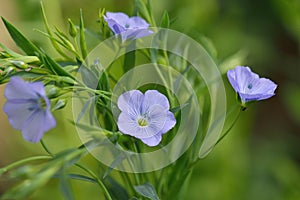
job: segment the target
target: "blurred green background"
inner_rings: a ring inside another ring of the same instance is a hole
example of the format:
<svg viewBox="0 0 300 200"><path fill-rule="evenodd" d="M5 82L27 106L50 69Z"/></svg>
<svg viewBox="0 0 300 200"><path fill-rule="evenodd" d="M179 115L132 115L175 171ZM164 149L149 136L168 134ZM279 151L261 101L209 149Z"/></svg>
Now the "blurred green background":
<svg viewBox="0 0 300 200"><path fill-rule="evenodd" d="M295 200L300 199L300 74L300 0L200 0L153 0L153 10L158 21L162 15L164 10L168 11L173 22L171 28L187 34L204 45L219 66L223 69L238 64L251 66L252 70L263 76L270 78L279 85L275 98L253 104L247 111L243 112L232 132L220 143L208 157L199 162L193 174L186 199L197 200L230 200L234 199L241 200ZM132 0L44 0L45 9L50 23L66 31L68 17L77 23L80 7L83 11L86 27L97 32L98 8L105 8L110 11L121 11L132 15L134 7ZM9 20L35 42L48 52L54 53L44 37L33 29L44 29L42 22L39 0L0 0L0 15ZM44 153L39 144L30 144L22 139L21 134L11 128L4 113L0 111L0 167L19 159ZM78 136L72 133L72 128L66 121L72 118L71 114L59 112L55 115L60 120L58 125L60 132L52 131L44 136L50 147L58 151L66 147L71 147L79 143ZM102 196L96 187L91 184L74 181L73 186L78 199L101 199ZM54 179L44 189L35 193L30 199L62 199L57 184ZM0 42L16 50L16 48L1 22L0 27ZM12 183L3 177L0 180L0 194ZM224 78L227 87L229 103L233 103L234 93ZM4 104L3 86L1 86L0 107Z"/></svg>

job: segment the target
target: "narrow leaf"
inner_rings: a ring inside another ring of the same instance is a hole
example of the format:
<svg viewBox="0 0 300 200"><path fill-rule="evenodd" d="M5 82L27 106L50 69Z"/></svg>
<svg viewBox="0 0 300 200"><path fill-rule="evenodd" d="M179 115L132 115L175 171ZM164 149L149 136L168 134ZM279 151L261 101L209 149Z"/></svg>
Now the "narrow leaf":
<svg viewBox="0 0 300 200"><path fill-rule="evenodd" d="M40 50L28 39L15 27L5 19L2 16L2 20L8 31L10 35L16 44L17 45L28 55L34 56L38 54L40 54Z"/></svg>
<svg viewBox="0 0 300 200"><path fill-rule="evenodd" d="M145 184L137 186L134 186L135 191L137 192L144 197L146 197L152 200L159 200L159 198L155 189L150 183L145 183Z"/></svg>
<svg viewBox="0 0 300 200"><path fill-rule="evenodd" d="M165 28L169 28L170 24L169 16L167 11L165 11L161 20L161 22L160 27Z"/></svg>
<svg viewBox="0 0 300 200"><path fill-rule="evenodd" d="M124 154L119 154L109 167L106 171L103 177L103 179L105 179L115 167L119 165L126 157Z"/></svg>
<svg viewBox="0 0 300 200"><path fill-rule="evenodd" d="M127 72L135 66L135 51L131 51L129 52L128 52L125 56L123 68L125 74ZM130 45L126 48L129 49L135 49L136 44L135 41L132 41Z"/></svg>

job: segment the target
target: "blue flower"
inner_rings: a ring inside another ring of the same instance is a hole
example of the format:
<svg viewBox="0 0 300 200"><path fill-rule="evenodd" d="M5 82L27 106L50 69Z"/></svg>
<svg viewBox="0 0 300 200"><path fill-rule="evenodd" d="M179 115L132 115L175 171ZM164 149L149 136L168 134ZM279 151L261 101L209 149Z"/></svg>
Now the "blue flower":
<svg viewBox="0 0 300 200"><path fill-rule="evenodd" d="M24 82L20 77L12 77L10 81L7 85L4 94L7 100L3 108L4 112L7 114L9 121L13 128L17 129L22 131L23 138L30 142L39 142L45 132L56 126L56 122L50 111L50 102L46 95L44 85L40 82L36 82L32 83L28 82Z"/></svg>
<svg viewBox="0 0 300 200"><path fill-rule="evenodd" d="M110 28L114 33L116 35L120 34L122 38L122 41L125 41L127 39L135 39L147 36L153 33L152 31L147 28L149 28L149 24L143 19L137 16L129 17L125 14L120 12L114 12L116 13L110 12L106 12L106 16L104 16L104 18Z"/></svg>
<svg viewBox="0 0 300 200"><path fill-rule="evenodd" d="M276 90L277 86L275 83L268 79L264 78L260 78L257 74L252 72L249 67L237 66L236 68L227 72L227 76L230 83L236 92L238 93L243 104L250 101L255 101L267 99L275 95L275 88Z"/></svg>
<svg viewBox="0 0 300 200"><path fill-rule="evenodd" d="M155 90L148 90L144 94L137 90L132 90L124 93L119 97L118 102L118 106L121 111L117 123L120 131L124 134L130 135L141 140L141 141L149 146L155 146L159 144L162 138L162 134L166 133L175 126L176 120L173 113L169 111L170 108L168 99L162 94Z"/></svg>

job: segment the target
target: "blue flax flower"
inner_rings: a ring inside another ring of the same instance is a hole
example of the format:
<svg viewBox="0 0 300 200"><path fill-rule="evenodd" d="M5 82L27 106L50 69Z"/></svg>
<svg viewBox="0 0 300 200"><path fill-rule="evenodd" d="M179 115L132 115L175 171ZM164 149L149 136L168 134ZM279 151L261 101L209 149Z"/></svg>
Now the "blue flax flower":
<svg viewBox="0 0 300 200"><path fill-rule="evenodd" d="M237 66L236 68L227 72L227 76L230 83L236 92L238 93L243 104L250 101L254 101L263 100L271 97L275 95L275 88L276 90L277 86L275 83L270 80L265 78L261 78L255 73L253 73L249 67Z"/></svg>
<svg viewBox="0 0 300 200"><path fill-rule="evenodd" d="M12 77L10 81L7 85L4 93L7 100L3 108L4 112L7 114L9 121L13 128L17 129L22 131L23 138L30 142L39 142L45 132L56 126L56 122L50 111L50 102L46 95L44 85L40 82L36 82L32 83L28 82L24 82L20 77Z"/></svg>
<svg viewBox="0 0 300 200"><path fill-rule="evenodd" d="M167 132L176 125L176 120L173 113L169 111L170 108L168 100L164 95L155 90L148 90L144 94L137 90L132 90L124 93L119 97L118 102L118 106L121 112L118 118L118 125L119 129L123 134L127 134L139 139L144 143L150 146L155 146L159 144L162 138L162 134Z"/></svg>
<svg viewBox="0 0 300 200"><path fill-rule="evenodd" d="M104 16L104 18L110 28L114 33L116 35L120 34L122 38L122 41L125 41L127 39L135 39L147 36L153 33L152 31L147 28L149 28L149 24L143 19L137 16L129 17L125 14L120 12L114 12L116 13L110 12L106 12L106 16Z"/></svg>

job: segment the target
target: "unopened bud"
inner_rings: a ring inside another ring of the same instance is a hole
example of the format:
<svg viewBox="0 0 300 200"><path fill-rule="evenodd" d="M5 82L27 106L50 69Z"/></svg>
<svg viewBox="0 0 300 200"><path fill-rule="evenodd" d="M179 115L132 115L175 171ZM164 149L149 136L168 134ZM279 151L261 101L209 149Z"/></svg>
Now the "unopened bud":
<svg viewBox="0 0 300 200"><path fill-rule="evenodd" d="M68 19L69 25L69 33L74 39L76 37L77 33L77 28L76 27L71 20L72 19Z"/></svg>

